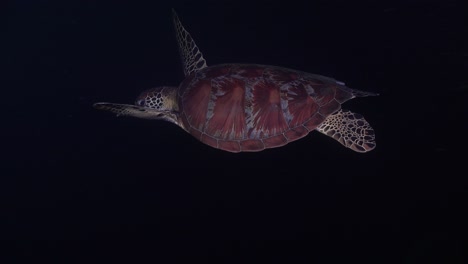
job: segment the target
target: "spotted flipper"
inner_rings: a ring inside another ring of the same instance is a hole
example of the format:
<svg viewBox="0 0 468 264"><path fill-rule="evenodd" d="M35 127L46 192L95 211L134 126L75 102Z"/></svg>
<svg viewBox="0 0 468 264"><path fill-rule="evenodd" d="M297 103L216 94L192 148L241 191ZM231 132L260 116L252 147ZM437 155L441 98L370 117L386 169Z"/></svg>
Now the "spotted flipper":
<svg viewBox="0 0 468 264"><path fill-rule="evenodd" d="M135 105L120 104L101 102L103 103L96 103L92 106L95 108L101 110L109 111L114 113L118 116L130 116L145 119L150 119L165 120L179 125L177 121L177 117L176 113L168 111L162 111L150 108L137 106Z"/></svg>
<svg viewBox="0 0 468 264"><path fill-rule="evenodd" d="M208 66L201 52L195 43L191 36L185 29L182 25L175 11L173 9L173 20L175 28L177 41L178 42L179 50L182 61L185 77L204 68Z"/></svg>
<svg viewBox="0 0 468 264"><path fill-rule="evenodd" d="M353 113L349 111L343 111L341 110L336 113L327 117L325 121L318 127L316 129L320 132L333 138L338 141L343 145L357 152L364 153L374 149L376 145L375 140L374 131L367 121L359 114Z"/></svg>

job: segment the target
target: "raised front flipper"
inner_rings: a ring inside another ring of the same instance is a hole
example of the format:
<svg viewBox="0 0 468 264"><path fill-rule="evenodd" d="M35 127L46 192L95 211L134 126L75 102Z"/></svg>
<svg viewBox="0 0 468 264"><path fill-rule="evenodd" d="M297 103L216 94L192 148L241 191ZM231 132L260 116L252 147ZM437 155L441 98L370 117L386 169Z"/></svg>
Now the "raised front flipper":
<svg viewBox="0 0 468 264"><path fill-rule="evenodd" d="M117 114L117 116L130 116L145 119L150 119L163 120L171 122L179 125L177 113L170 111L163 111L145 107L135 106L137 105L120 104L101 102L103 103L94 103L93 107L100 110L110 111L111 112Z"/></svg>
<svg viewBox="0 0 468 264"><path fill-rule="evenodd" d="M340 110L334 114L329 116L316 130L324 134L333 138L338 141L343 145L357 152L365 153L375 148L376 145L375 140L374 131L367 121L359 114L353 113L350 111L344 111Z"/></svg>
<svg viewBox="0 0 468 264"><path fill-rule="evenodd" d="M173 20L176 32L176 36L184 69L185 77L204 68L208 66L201 52L197 46L189 33L185 29L182 25L175 11L173 9Z"/></svg>

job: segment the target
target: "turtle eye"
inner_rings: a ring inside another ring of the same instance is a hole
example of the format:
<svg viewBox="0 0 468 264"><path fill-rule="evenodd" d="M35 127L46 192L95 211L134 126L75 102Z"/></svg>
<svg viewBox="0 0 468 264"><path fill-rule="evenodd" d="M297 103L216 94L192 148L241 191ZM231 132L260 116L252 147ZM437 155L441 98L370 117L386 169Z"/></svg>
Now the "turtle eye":
<svg viewBox="0 0 468 264"><path fill-rule="evenodd" d="M141 106L145 106L145 100L144 99L140 99L136 101L136 105Z"/></svg>

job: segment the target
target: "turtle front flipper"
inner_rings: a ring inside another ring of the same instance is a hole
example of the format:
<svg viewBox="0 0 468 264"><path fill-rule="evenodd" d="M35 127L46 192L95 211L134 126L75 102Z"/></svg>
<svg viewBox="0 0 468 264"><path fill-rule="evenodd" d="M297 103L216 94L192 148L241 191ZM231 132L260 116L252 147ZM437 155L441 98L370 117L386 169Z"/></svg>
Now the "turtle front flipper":
<svg viewBox="0 0 468 264"><path fill-rule="evenodd" d="M117 114L117 116L130 116L138 118L147 119L165 120L176 124L180 126L178 120L178 116L177 112L171 111L163 111L150 108L133 105L102 102L93 104L94 108L101 110L109 111L113 113Z"/></svg>
<svg viewBox="0 0 468 264"><path fill-rule="evenodd" d="M357 152L365 153L374 149L376 145L374 132L372 128L362 115L354 113L350 111L343 111L341 110L326 118L325 120L316 130L335 139L343 145Z"/></svg>
<svg viewBox="0 0 468 264"><path fill-rule="evenodd" d="M176 32L176 36L178 44L184 70L185 77L206 67L207 67L206 61L203 57L203 55L195 43L188 31L186 31L177 16L175 10L173 10L173 19L174 25Z"/></svg>

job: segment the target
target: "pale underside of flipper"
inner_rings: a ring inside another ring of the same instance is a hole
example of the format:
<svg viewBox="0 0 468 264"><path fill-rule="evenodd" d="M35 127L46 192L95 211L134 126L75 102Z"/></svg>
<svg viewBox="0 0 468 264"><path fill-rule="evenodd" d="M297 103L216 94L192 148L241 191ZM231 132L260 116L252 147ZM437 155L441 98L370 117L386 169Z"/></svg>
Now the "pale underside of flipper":
<svg viewBox="0 0 468 264"><path fill-rule="evenodd" d="M118 116L128 116L145 119L150 119L163 120L171 122L176 124L180 126L178 122L177 114L173 112L169 111L162 111L150 108L137 106L136 105L120 104L101 102L103 103L96 103L92 106L95 108L101 110L109 111L116 114Z"/></svg>
<svg viewBox="0 0 468 264"><path fill-rule="evenodd" d="M195 43L191 36L185 29L181 23L175 11L173 9L173 20L175 28L177 41L178 42L179 50L182 61L185 77L204 68L208 66L201 52Z"/></svg>
<svg viewBox="0 0 468 264"><path fill-rule="evenodd" d="M367 121L359 114L354 113L350 111L344 111L340 110L334 114L329 116L316 130L335 139L343 145L357 152L365 153L374 149L376 145L374 131Z"/></svg>

